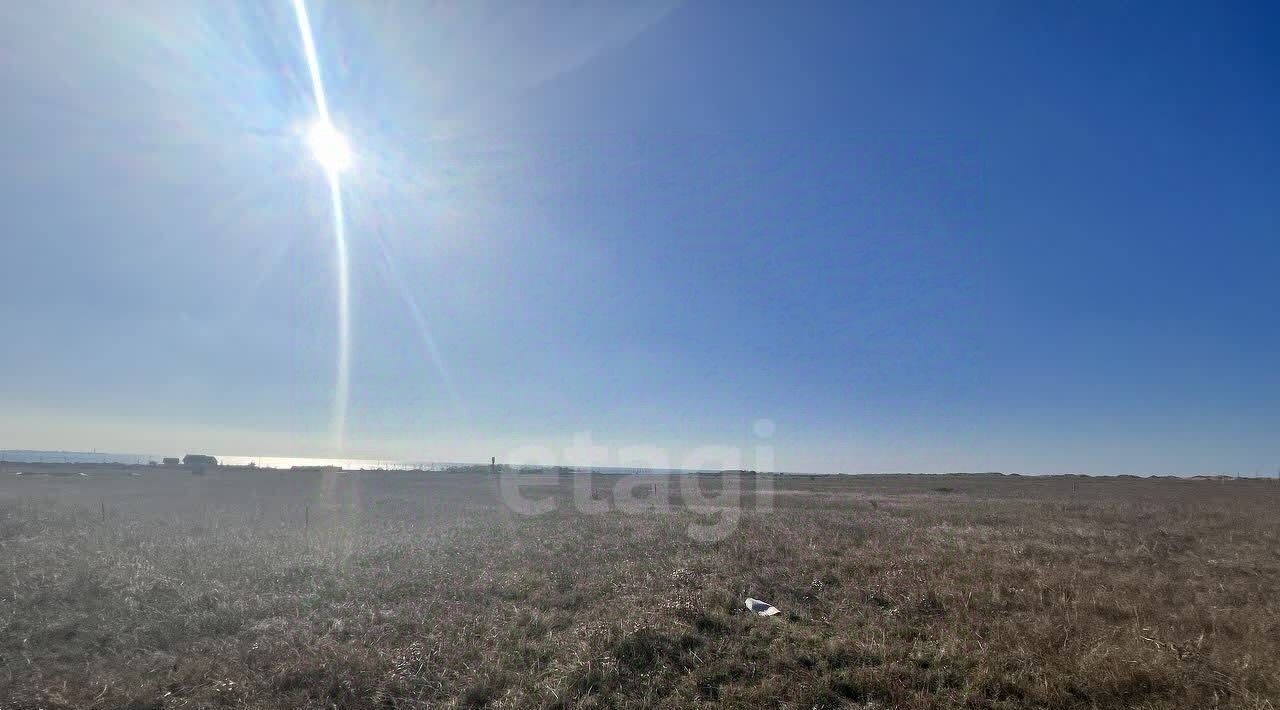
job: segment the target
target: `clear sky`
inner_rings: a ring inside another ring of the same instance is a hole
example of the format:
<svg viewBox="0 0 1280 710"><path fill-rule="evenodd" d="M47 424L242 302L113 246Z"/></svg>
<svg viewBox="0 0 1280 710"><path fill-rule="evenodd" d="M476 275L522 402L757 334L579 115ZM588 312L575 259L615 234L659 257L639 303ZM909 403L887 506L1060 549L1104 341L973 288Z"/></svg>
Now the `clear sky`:
<svg viewBox="0 0 1280 710"><path fill-rule="evenodd" d="M337 351L337 272L328 187L301 134L317 111L289 2L0 4L0 447L483 461L530 442L562 450L582 430L602 445L649 444L673 453L706 444L773 445L779 469L810 471L1275 472L1280 459L1280 16L1270 3L720 3L310 3L310 13L331 111L356 153L344 175L351 321L350 401L340 445L332 429ZM776 434L764 441L752 432L757 419L772 420Z"/></svg>

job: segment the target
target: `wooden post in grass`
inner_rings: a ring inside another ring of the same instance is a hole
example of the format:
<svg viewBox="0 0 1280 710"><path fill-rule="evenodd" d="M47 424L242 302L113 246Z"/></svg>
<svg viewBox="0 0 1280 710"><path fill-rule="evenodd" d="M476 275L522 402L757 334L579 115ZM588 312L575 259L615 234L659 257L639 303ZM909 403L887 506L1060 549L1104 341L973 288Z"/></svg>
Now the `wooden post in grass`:
<svg viewBox="0 0 1280 710"><path fill-rule="evenodd" d="M106 521L105 504L104 500L100 498L100 508L102 521L104 522Z"/></svg>
<svg viewBox="0 0 1280 710"><path fill-rule="evenodd" d="M309 529L309 505L304 505L304 529Z"/></svg>

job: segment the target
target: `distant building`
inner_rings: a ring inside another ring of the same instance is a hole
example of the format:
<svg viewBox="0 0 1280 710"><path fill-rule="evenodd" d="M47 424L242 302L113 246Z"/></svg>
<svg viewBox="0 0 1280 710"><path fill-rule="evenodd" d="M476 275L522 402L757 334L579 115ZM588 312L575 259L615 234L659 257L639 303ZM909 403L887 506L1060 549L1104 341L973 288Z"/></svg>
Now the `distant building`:
<svg viewBox="0 0 1280 710"><path fill-rule="evenodd" d="M163 465L170 466L176 466L180 464L180 459L176 457L164 457L163 460Z"/></svg>
<svg viewBox="0 0 1280 710"><path fill-rule="evenodd" d="M215 456L195 454L187 454L183 459L183 464L189 466L217 466L218 462Z"/></svg>

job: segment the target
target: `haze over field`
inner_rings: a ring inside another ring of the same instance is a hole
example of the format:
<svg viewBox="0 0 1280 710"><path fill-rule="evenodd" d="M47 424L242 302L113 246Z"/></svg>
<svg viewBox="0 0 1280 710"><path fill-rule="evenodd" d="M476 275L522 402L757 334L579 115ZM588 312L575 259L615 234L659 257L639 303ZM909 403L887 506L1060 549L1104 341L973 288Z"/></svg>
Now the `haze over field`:
<svg viewBox="0 0 1280 710"><path fill-rule="evenodd" d="M1275 472L1280 417L1280 289L1277 8L1269 4L1013 3L618 3L584 7L519 3L309 3L317 72L308 63L294 2L146 2L76 5L12 2L0 7L0 280L0 447L486 462L532 444L560 453L587 430L616 464L624 445L664 450L674 467L699 446L774 447L777 470L1153 473Z"/></svg>

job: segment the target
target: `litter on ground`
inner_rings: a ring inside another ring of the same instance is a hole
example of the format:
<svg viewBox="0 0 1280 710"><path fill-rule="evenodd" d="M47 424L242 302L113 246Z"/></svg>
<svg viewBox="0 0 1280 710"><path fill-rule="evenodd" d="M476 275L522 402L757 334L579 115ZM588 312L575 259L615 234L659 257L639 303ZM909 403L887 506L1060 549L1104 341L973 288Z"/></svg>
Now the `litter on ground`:
<svg viewBox="0 0 1280 710"><path fill-rule="evenodd" d="M779 613L779 609L763 601L748 597L745 600L745 604L748 609L760 616L771 616Z"/></svg>

